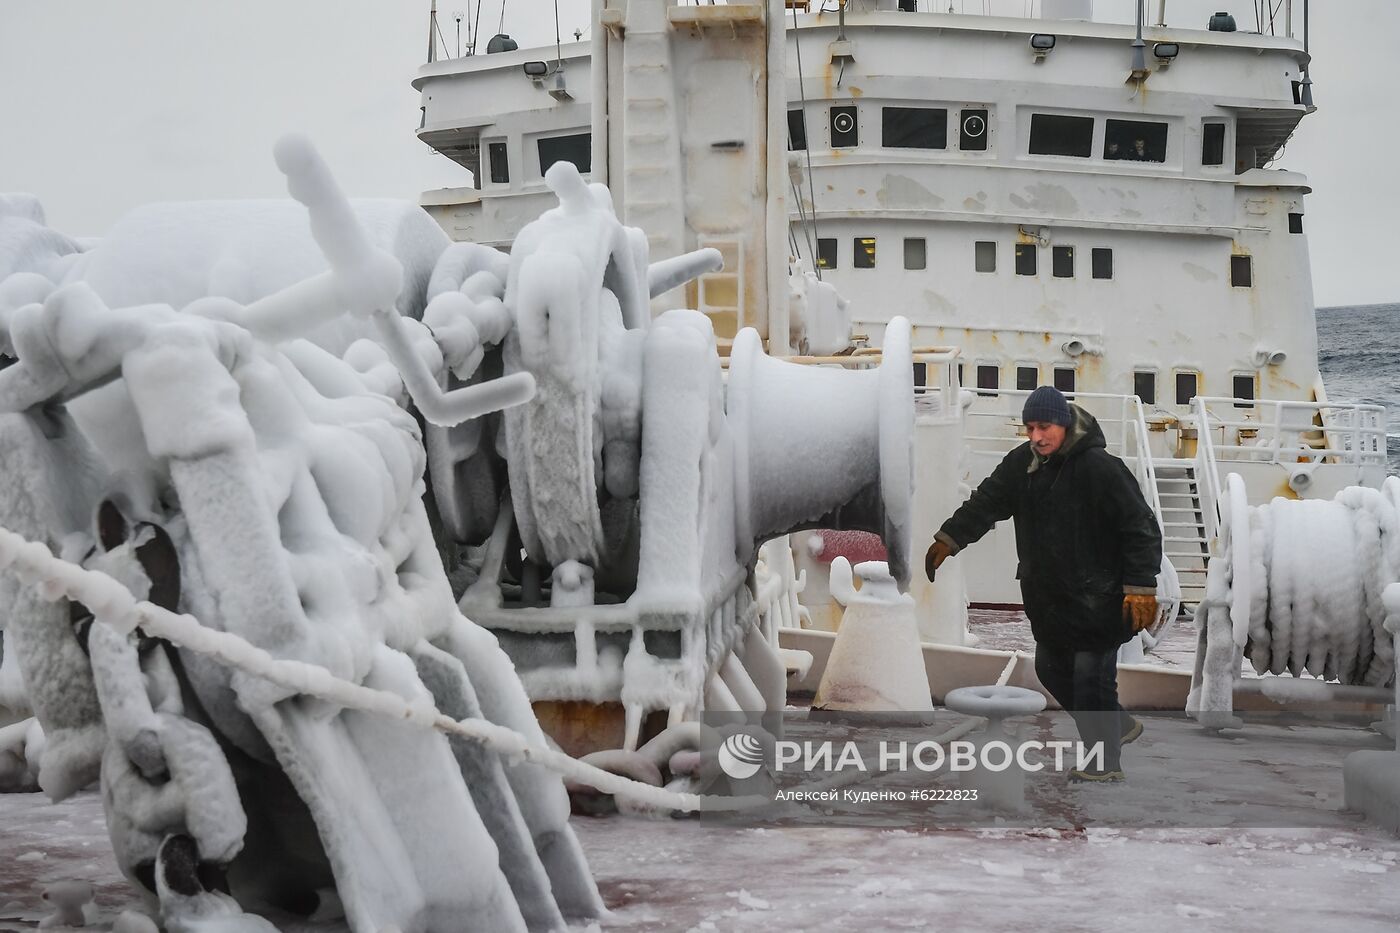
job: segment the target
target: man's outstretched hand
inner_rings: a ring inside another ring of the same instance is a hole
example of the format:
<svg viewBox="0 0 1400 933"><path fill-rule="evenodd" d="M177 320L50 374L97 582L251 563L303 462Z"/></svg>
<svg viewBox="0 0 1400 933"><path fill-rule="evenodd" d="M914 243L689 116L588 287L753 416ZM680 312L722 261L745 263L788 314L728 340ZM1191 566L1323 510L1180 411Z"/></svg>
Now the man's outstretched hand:
<svg viewBox="0 0 1400 933"><path fill-rule="evenodd" d="M1123 599L1123 606L1122 610L1124 622L1131 623L1133 632L1137 633L1149 627L1156 618L1158 607L1157 599L1154 595L1142 594L1126 594Z"/></svg>
<svg viewBox="0 0 1400 933"><path fill-rule="evenodd" d="M936 539L927 552L925 567L927 579L932 583L938 568L953 552L951 547L943 541Z"/></svg>

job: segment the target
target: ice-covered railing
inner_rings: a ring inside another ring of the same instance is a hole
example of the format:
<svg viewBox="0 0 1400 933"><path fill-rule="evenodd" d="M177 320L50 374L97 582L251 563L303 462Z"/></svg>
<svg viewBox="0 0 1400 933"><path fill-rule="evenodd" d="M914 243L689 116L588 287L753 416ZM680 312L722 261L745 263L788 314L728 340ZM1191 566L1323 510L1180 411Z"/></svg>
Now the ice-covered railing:
<svg viewBox="0 0 1400 933"><path fill-rule="evenodd" d="M762 547L755 570L754 600L761 632L773 647L778 647L778 632L784 628L802 628L806 611L798 600L806 585L806 573L797 573L788 535L765 543Z"/></svg>
<svg viewBox="0 0 1400 933"><path fill-rule="evenodd" d="M1286 464L1338 464L1355 468L1358 482L1367 480L1375 486L1384 474L1386 456L1385 407L1380 405L1321 401L1251 400L1223 397L1196 397L1192 408L1202 437L1209 431L1218 458L1223 461L1250 461Z"/></svg>
<svg viewBox="0 0 1400 933"><path fill-rule="evenodd" d="M1197 396L1192 402L1198 427L1196 454L1196 475L1198 480L1205 540L1210 543L1216 539L1222 522L1221 509L1222 491L1218 460L1215 448L1212 418L1203 398Z"/></svg>

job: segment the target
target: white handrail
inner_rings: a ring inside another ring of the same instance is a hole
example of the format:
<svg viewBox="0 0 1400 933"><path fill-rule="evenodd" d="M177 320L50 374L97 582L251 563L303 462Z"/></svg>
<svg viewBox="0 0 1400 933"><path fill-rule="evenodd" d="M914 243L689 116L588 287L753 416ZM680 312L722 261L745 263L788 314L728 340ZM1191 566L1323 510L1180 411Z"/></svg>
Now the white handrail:
<svg viewBox="0 0 1400 933"><path fill-rule="evenodd" d="M1165 526L1159 492L1142 403L1138 396L1123 396L1125 403L1125 407L1130 405L1134 412L1133 427L1139 473L1139 481L1157 520L1161 532L1165 537ZM1126 425L1126 412L1124 418Z"/></svg>
<svg viewBox="0 0 1400 933"><path fill-rule="evenodd" d="M1202 517L1206 541L1213 542L1218 534L1221 523L1221 485L1211 423L1211 415L1206 405L1208 398L1198 396L1192 400L1197 426L1196 474L1204 494L1202 498Z"/></svg>
<svg viewBox="0 0 1400 933"><path fill-rule="evenodd" d="M1337 403L1323 401L1249 400L1247 411L1234 418L1228 415L1241 407L1243 400L1226 397L1197 397L1193 402L1202 435L1209 431L1222 431L1218 442L1212 437L1212 443L1220 459L1266 460L1278 463L1328 462L1359 466L1384 466L1386 461L1385 406L1371 404ZM1251 444L1242 443L1249 434L1254 436ZM1208 420L1201 420L1202 411L1209 412ZM1227 443L1233 431L1236 443Z"/></svg>

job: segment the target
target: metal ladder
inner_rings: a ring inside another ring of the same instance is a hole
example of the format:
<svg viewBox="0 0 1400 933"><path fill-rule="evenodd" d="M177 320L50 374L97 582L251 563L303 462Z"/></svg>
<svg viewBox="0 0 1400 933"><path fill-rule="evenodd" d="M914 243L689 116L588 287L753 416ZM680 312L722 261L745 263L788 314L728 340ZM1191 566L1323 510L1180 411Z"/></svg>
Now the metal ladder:
<svg viewBox="0 0 1400 933"><path fill-rule="evenodd" d="M1195 459L1153 459L1164 532L1163 543L1164 553L1179 573L1183 604L1195 604L1204 598L1206 573L1209 556L1209 547Z"/></svg>
<svg viewBox="0 0 1400 933"><path fill-rule="evenodd" d="M684 245L684 214L680 195L681 167L671 49L665 3L653 2L629 6L626 42L623 47L623 87L625 116L623 134L623 221L646 229L651 260L679 255Z"/></svg>

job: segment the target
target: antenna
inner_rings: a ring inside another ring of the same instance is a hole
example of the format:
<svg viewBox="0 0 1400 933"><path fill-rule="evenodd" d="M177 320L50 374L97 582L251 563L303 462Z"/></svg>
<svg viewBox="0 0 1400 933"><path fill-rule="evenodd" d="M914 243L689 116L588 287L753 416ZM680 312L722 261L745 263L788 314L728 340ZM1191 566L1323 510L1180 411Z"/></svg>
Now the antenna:
<svg viewBox="0 0 1400 933"><path fill-rule="evenodd" d="M456 25L456 58L462 57L461 28L464 15L463 11L459 10L454 12L454 18Z"/></svg>
<svg viewBox="0 0 1400 933"><path fill-rule="evenodd" d="M436 0L432 0L430 10L429 30L427 56L427 62L432 64L436 59L436 53L435 32L437 28L437 7Z"/></svg>
<svg viewBox="0 0 1400 933"><path fill-rule="evenodd" d="M559 11L558 0L554 0L554 16L556 31L556 71L562 67Z"/></svg>

